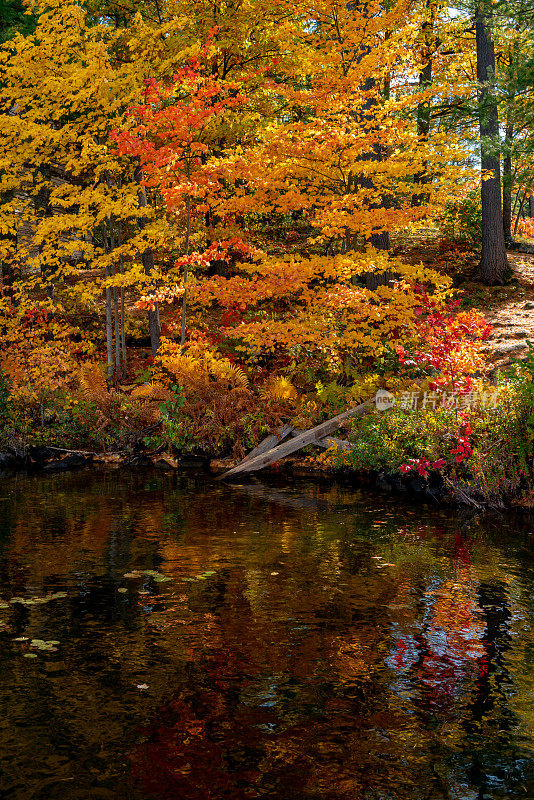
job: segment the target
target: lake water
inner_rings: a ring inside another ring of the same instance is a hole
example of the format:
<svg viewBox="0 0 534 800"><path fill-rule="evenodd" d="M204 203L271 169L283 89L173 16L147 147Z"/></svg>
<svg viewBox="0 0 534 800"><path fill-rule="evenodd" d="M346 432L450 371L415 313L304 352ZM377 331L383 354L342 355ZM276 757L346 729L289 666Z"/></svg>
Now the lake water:
<svg viewBox="0 0 534 800"><path fill-rule="evenodd" d="M0 494L0 798L7 800L354 800L533 800L534 792L534 518L511 515L487 517L402 503L398 498L361 492L349 485L299 480L227 487L206 475L119 471L81 472L64 475L1 476Z"/></svg>

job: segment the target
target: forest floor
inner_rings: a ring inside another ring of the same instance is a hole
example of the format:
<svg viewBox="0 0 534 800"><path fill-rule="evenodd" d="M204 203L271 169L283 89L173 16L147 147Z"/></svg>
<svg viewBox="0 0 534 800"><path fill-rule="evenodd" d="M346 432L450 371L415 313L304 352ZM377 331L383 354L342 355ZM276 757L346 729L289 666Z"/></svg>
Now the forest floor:
<svg viewBox="0 0 534 800"><path fill-rule="evenodd" d="M492 329L491 335L483 347L483 352L494 369L504 367L528 354L528 340L534 342L534 254L509 251L508 257L512 273L510 280L503 286L485 286L476 279L479 256L479 251L452 247L441 251L438 241L430 237L425 240L411 243L408 247L399 247L396 254L409 263L421 262L426 266L452 276L454 284L459 288L460 309L474 309L483 312ZM533 245L532 241L524 242Z"/></svg>
<svg viewBox="0 0 534 800"><path fill-rule="evenodd" d="M480 307L492 327L492 333L484 348L487 356L496 367L506 366L513 360L526 355L529 351L527 341L534 341L534 254L510 253L508 255L513 274L512 282L508 286L486 288L481 291L480 285L476 285L478 293L483 295ZM468 286L464 284L461 288L468 292Z"/></svg>

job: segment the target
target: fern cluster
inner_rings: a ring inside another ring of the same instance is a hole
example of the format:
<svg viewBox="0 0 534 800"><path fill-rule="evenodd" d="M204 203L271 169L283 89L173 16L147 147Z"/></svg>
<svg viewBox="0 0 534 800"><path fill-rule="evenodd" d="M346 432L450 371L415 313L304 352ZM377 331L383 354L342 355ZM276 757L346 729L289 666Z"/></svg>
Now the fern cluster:
<svg viewBox="0 0 534 800"><path fill-rule="evenodd" d="M120 419L148 425L152 425L161 421L161 404L174 399L174 393L161 382L152 382L137 386L128 394L108 387L102 368L96 363L91 363L83 366L80 371L79 383L81 399L96 405L100 429L108 427L111 423Z"/></svg>

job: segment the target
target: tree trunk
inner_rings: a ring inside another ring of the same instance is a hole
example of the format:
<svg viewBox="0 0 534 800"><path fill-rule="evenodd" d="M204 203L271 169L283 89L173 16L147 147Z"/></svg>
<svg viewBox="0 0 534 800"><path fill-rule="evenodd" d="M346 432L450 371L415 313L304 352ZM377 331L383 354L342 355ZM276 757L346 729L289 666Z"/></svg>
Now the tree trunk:
<svg viewBox="0 0 534 800"><path fill-rule="evenodd" d="M7 231L0 235L0 241L4 249L5 254L4 259L0 260L0 296L9 297L13 303L13 285L20 270L20 266L16 266L17 246L17 233L15 229ZM0 202L8 202L13 199L12 192L0 195Z"/></svg>
<svg viewBox="0 0 534 800"><path fill-rule="evenodd" d="M417 117L417 132L419 140L427 141L430 129L430 103L426 101L418 104ZM429 58L428 62L424 66L419 76L419 86L423 90L430 86L432 77L432 60ZM414 193L411 202L412 206L420 206L428 203L429 197L428 192L423 191ZM418 173L414 176L414 183L421 186L429 182L427 171L428 167L428 162L424 162L422 172Z"/></svg>
<svg viewBox="0 0 534 800"><path fill-rule="evenodd" d="M0 262L0 297L9 297L12 301L13 297L14 269L12 261L7 258L4 261Z"/></svg>
<svg viewBox="0 0 534 800"><path fill-rule="evenodd" d="M123 286L121 286L120 293L120 319L121 341L122 364L124 372L127 372L127 355L125 329L125 290ZM119 261L120 269L120 274L123 275L124 271L123 257L121 256Z"/></svg>
<svg viewBox="0 0 534 800"><path fill-rule="evenodd" d="M481 181L482 225L482 249L479 269L482 280L488 284L498 284L503 282L509 270L509 266L506 253L502 217L498 110L494 87L495 65L495 53L491 27L492 21L491 7L486 7L484 0L478 0L475 16L479 113L481 152L481 167L484 172L492 173L490 178Z"/></svg>
<svg viewBox="0 0 534 800"><path fill-rule="evenodd" d="M127 373L127 353L126 346L125 323L125 289L123 285L120 286L120 308L119 312L120 332L120 348L122 367L123 372ZM118 221L117 236L118 245L120 248L123 244L123 232L122 223ZM124 274L124 259L123 255L119 255L119 272L121 276Z"/></svg>
<svg viewBox="0 0 534 800"><path fill-rule="evenodd" d="M423 44L423 65L419 75L419 89L424 92L428 90L432 83L432 69L433 65L432 58L436 43L436 38L434 32L434 27L437 10L435 0L427 0L426 9L428 15L422 24L421 29ZM426 142L429 136L431 120L431 106L428 98L418 104L417 111L417 135L420 140ZM414 184L423 186L429 182L428 169L428 162L424 162L422 171L414 176ZM429 193L422 191L413 194L411 203L413 207L427 204L429 200Z"/></svg>
<svg viewBox="0 0 534 800"><path fill-rule="evenodd" d="M534 218L534 195L530 193L529 200L529 216L530 218Z"/></svg>
<svg viewBox="0 0 534 800"><path fill-rule="evenodd" d="M387 285L392 277L392 273L388 270L383 272L369 272L362 275L368 289L374 290L381 285ZM388 251L390 247L389 231L376 231L371 234L367 241L373 247L378 250ZM377 104L376 97L371 96L364 105L363 123L372 133L374 122L374 109ZM369 161L380 162L383 157L381 146L377 142L370 151L361 157L361 161ZM359 176L356 183L360 186L373 190L374 184L371 177ZM381 202L369 204L369 208L373 210L387 207L388 198L382 197ZM374 79L368 78L364 86L364 90L369 91L375 88L376 84Z"/></svg>
<svg viewBox="0 0 534 800"><path fill-rule="evenodd" d="M521 200L520 205L515 221L514 229L513 233L514 237L517 233L518 226L520 217L521 217L523 210L524 205L526 198L526 191L525 191Z"/></svg>
<svg viewBox="0 0 534 800"><path fill-rule="evenodd" d="M185 262L184 267L183 280L184 292L182 300L181 329L181 347L183 352L185 344L186 323L187 303L187 288L188 266ZM189 254L191 222L191 197L188 195L186 199L187 212L186 221L185 254L186 258Z"/></svg>
<svg viewBox="0 0 534 800"><path fill-rule="evenodd" d="M108 285L105 290L106 304L106 340L107 362L107 375L109 380L112 380L114 376L113 361L113 341L112 318L112 294L111 289ZM105 268L105 277L108 278L110 274L109 266Z"/></svg>
<svg viewBox="0 0 534 800"><path fill-rule="evenodd" d="M148 310L148 317L152 356L155 358L159 347L161 332L158 304L156 302L154 310ZM141 185L143 178L143 172L139 166L135 172L135 180L138 185L138 202L139 208L147 208L147 200L145 187ZM147 276L152 274L154 267L154 258L152 248L147 247L141 254L144 271ZM141 230L146 227L148 221L147 217L143 216L137 221Z"/></svg>
<svg viewBox="0 0 534 800"><path fill-rule="evenodd" d="M505 155L503 161L503 188L502 192L503 212L503 229L506 246L513 244L512 229L512 194L513 182L512 165L511 148L513 133L513 125L509 122L506 127L505 138Z"/></svg>
<svg viewBox="0 0 534 800"><path fill-rule="evenodd" d="M120 345L121 339L119 309L119 291L117 287L113 287L113 292L114 327L115 335L115 374L118 375L121 371L121 356ZM114 276L117 274L117 269L115 265L113 272Z"/></svg>
<svg viewBox="0 0 534 800"><path fill-rule="evenodd" d="M112 316L114 336L114 366L113 373L116 380L121 370L120 349L119 343L120 341L120 328L118 298L118 289L115 285L111 290L112 312ZM114 225L110 218L109 225L109 243L110 253L113 253L117 244ZM113 277L117 276L117 266L114 262L109 268L109 275Z"/></svg>
<svg viewBox="0 0 534 800"><path fill-rule="evenodd" d="M354 114L353 121L360 127L364 127L371 133L376 130L376 123L374 119L374 111L378 101L371 93L363 106L362 114ZM372 233L366 242L376 249L388 251L390 247L389 231L377 231ZM369 272L361 276L369 288L375 288L379 285L387 284L392 277L388 271L383 273ZM348 192L361 186L373 190L374 186L372 178L361 175L354 175L349 178ZM369 152L362 155L359 161L381 161L383 156L380 144L376 143L372 147ZM369 12L367 0L350 0L346 5L349 12L357 9ZM363 87L364 91L370 92L378 86L376 79L369 77ZM387 208L388 199L383 196L381 202L370 204L368 208L373 209ZM370 53L369 45L361 46L361 59ZM349 230L346 237L348 250L351 246L354 236Z"/></svg>

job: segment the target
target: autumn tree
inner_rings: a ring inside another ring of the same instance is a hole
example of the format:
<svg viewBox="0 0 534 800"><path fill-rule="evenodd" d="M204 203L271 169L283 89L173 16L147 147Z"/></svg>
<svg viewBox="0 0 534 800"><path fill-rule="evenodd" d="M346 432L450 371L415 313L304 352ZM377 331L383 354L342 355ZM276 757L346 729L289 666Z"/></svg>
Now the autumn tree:
<svg viewBox="0 0 534 800"><path fill-rule="evenodd" d="M216 169L206 163L220 134L226 112L243 104L246 98L239 94L239 85L201 75L196 58L192 64L179 69L168 86L158 84L155 80L146 82L143 104L130 108L129 115L137 122L134 128L111 133L118 146L119 155L128 154L140 160L143 177L142 186L156 187L165 200L167 211L181 220L184 232L183 252L178 263L183 269L182 291L181 346L185 344L188 269L190 262L190 250L193 219L207 215L221 189Z"/></svg>
<svg viewBox="0 0 534 800"><path fill-rule="evenodd" d="M124 319L125 313L124 290L153 280L142 266L142 256L166 235L160 226L156 235L153 210L140 204L134 163L118 162L110 151L107 134L126 109L129 93L136 90L141 77L132 61L117 62L115 54L124 33L107 25L90 25L83 8L77 4L48 3L41 6L35 36L15 36L1 53L2 87L2 127L1 190L6 200L0 210L4 235L3 262L15 264L25 279L20 294L29 298L42 290L68 301L97 306L102 292L105 296L108 370L111 376L125 367ZM93 276L91 282L77 280L80 265Z"/></svg>

